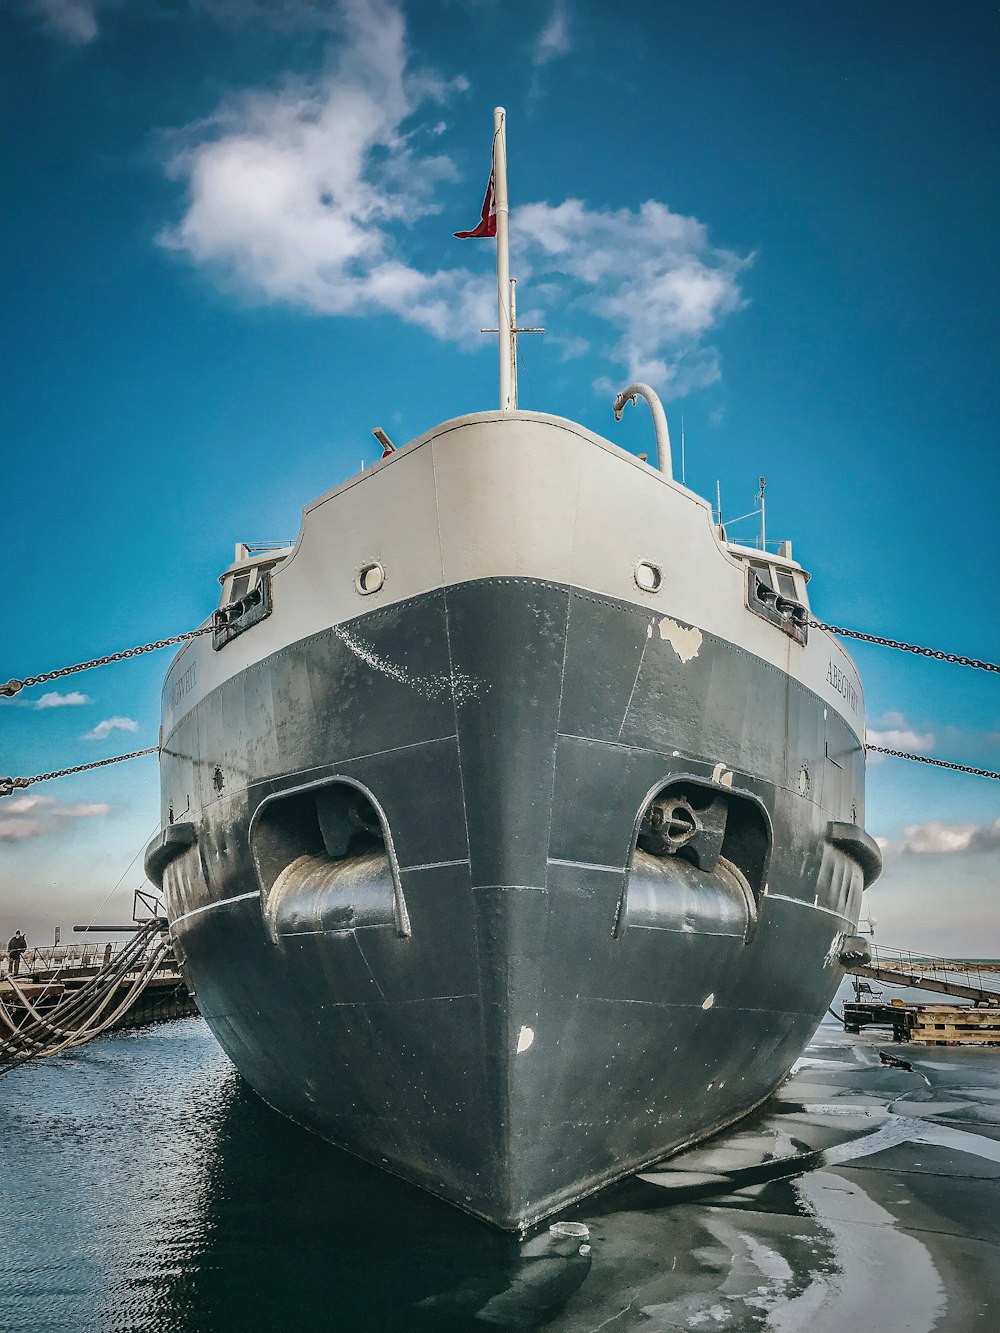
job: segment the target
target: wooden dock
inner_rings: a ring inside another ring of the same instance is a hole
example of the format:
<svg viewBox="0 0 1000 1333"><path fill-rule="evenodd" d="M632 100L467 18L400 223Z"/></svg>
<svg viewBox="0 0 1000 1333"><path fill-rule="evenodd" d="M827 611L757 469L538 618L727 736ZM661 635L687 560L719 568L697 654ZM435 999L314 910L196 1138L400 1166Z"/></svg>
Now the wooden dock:
<svg viewBox="0 0 1000 1333"><path fill-rule="evenodd" d="M867 1027L886 1027L891 1029L896 1042L911 1042L924 1046L1000 1046L1000 1008L968 1005L905 1002L898 1000L883 1002L877 998L864 1001L845 1002L843 1020L846 1032L856 1033Z"/></svg>
<svg viewBox="0 0 1000 1333"><path fill-rule="evenodd" d="M910 1041L924 1045L1000 1046L1000 1011L996 1008L977 1008L970 1006L931 1004L916 1007L915 1021L910 1033Z"/></svg>

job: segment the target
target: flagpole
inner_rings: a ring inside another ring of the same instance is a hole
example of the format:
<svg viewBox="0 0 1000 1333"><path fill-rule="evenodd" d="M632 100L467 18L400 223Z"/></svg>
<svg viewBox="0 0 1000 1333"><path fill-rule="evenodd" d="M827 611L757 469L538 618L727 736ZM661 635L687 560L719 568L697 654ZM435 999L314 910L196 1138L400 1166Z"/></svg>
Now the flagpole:
<svg viewBox="0 0 1000 1333"><path fill-rule="evenodd" d="M516 409L516 395L513 385L511 345L512 322L508 305L510 288L509 271L509 213L506 166L506 117L504 108L498 106L494 111L493 163L496 219L499 359L500 406L502 412Z"/></svg>

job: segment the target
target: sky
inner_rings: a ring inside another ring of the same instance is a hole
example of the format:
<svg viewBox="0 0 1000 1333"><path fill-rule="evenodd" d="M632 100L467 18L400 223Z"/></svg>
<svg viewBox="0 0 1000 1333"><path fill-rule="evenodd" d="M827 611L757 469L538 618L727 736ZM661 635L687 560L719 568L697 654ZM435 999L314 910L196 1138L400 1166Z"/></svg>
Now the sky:
<svg viewBox="0 0 1000 1333"><path fill-rule="evenodd" d="M520 321L548 331L521 341L520 405L573 418L636 453L652 449L652 427L642 405L616 426L609 406L616 390L641 377L662 394L676 447L684 423L686 483L734 516L753 509L758 475L767 476L768 536L793 540L820 620L1000 662L994 581L1000 484L997 450L998 11L982 1L624 0L410 0L0 0L2 83L2 536L7 559L0 675L24 677L184 631L209 615L235 542L293 541L303 505L379 457L373 426L402 444L450 417L497 403L496 342L478 331L495 320L492 244L451 238L477 222L489 168L493 105L507 106L512 252ZM1000 956L1000 783L874 756L869 763L867 828L883 842L887 868L867 902L880 944L956 956ZM145 844L158 829L158 775L153 757L35 785L0 802L0 932L50 943L53 926L129 915ZM0 703L0 774L33 775L156 744L166 651L52 682ZM1000 770L1000 682L998 676L851 643L864 682L871 742ZM729 534L753 539L752 519Z"/></svg>

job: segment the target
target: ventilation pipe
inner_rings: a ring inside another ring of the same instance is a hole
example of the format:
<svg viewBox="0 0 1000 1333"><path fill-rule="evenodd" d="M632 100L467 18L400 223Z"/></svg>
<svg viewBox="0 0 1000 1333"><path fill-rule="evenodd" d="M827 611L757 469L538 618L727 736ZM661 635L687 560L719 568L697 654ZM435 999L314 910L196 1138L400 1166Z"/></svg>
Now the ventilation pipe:
<svg viewBox="0 0 1000 1333"><path fill-rule="evenodd" d="M630 401L635 404L638 396L642 396L649 405L655 428L658 470L672 479L671 449L667 421L663 407L658 395L649 385L640 382L632 384L618 394L614 401L613 407L615 419L620 421L626 404Z"/></svg>

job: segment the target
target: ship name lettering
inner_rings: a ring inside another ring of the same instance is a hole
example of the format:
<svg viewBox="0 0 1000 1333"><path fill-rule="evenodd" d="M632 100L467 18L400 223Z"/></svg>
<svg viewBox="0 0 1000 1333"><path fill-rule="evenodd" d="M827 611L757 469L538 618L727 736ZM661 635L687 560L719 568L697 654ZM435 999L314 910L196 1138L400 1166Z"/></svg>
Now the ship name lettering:
<svg viewBox="0 0 1000 1333"><path fill-rule="evenodd" d="M858 695L847 675L830 659L826 680L837 693L841 695L856 713L858 709Z"/></svg>
<svg viewBox="0 0 1000 1333"><path fill-rule="evenodd" d="M173 710L183 698L194 689L197 682L196 663L192 663L184 673L175 681L170 694L170 706Z"/></svg>

